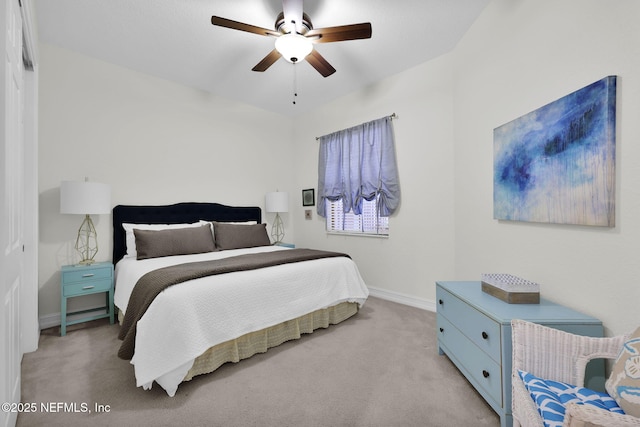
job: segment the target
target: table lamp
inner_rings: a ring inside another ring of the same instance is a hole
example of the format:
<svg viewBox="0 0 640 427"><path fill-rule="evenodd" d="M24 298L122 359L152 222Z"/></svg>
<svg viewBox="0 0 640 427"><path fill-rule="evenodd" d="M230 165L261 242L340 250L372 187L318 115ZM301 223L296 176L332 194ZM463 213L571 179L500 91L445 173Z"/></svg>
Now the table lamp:
<svg viewBox="0 0 640 427"><path fill-rule="evenodd" d="M83 214L85 217L78 231L75 248L80 254L82 258L79 264L92 264L98 251L97 233L90 216L92 214L105 214L111 212L110 189L110 185L94 182L90 182L86 178L84 182L70 181L62 181L60 188L60 212L63 214Z"/></svg>

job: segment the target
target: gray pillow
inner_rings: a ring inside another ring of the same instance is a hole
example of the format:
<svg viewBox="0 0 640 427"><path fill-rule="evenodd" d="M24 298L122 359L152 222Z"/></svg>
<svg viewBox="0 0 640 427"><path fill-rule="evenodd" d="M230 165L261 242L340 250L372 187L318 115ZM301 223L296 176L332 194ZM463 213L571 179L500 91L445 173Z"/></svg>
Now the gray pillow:
<svg viewBox="0 0 640 427"><path fill-rule="evenodd" d="M266 224L256 224L252 225L236 224L230 224L218 222L213 222L214 228L215 244L217 249L222 250L257 247L260 246L269 246L271 243L266 230Z"/></svg>
<svg viewBox="0 0 640 427"><path fill-rule="evenodd" d="M155 230L133 229L136 243L138 260L152 258L176 255L194 254L215 251L215 245L209 224L199 227L179 228L175 229Z"/></svg>

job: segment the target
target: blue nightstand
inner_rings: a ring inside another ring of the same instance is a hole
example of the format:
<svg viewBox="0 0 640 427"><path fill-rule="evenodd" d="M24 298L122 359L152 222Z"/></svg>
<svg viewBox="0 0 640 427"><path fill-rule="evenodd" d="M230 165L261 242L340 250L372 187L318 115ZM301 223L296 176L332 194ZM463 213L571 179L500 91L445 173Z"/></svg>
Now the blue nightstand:
<svg viewBox="0 0 640 427"><path fill-rule="evenodd" d="M111 325L114 323L114 305L113 301L114 289L114 271L113 264L109 262L103 262L87 265L73 265L63 266L61 270L61 336L66 335L66 327L75 324L103 318L109 317ZM106 306L98 308L67 313L67 299L69 298L93 294L95 293L106 293ZM77 318L71 321L67 321L67 316L72 315L84 314L85 313L89 314L88 316ZM106 309L106 313L95 314L89 315L98 311L102 312Z"/></svg>
<svg viewBox="0 0 640 427"><path fill-rule="evenodd" d="M295 244L282 242L277 242L279 243L274 243L274 246L278 246L290 248L295 248Z"/></svg>

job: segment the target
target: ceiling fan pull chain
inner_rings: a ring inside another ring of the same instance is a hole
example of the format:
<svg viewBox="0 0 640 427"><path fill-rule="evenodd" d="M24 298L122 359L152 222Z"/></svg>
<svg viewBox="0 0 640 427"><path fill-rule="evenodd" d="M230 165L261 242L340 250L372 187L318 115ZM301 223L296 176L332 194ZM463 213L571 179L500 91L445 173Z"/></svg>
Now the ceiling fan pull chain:
<svg viewBox="0 0 640 427"><path fill-rule="evenodd" d="M296 105L297 93L297 67L296 69L297 62L294 62L293 65L294 74L293 85L294 85L293 90L293 104Z"/></svg>

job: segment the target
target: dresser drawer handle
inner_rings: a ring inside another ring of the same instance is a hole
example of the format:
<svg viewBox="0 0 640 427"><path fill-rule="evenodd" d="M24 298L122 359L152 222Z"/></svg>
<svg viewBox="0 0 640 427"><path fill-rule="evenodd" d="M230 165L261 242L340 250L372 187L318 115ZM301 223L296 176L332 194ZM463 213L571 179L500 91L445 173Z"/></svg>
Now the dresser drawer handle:
<svg viewBox="0 0 640 427"><path fill-rule="evenodd" d="M486 340L487 338L488 340L489 335L484 331L482 333L482 338Z"/></svg>
<svg viewBox="0 0 640 427"><path fill-rule="evenodd" d="M443 300L442 299L438 299L440 300L438 301L440 305L443 305Z"/></svg>
<svg viewBox="0 0 640 427"><path fill-rule="evenodd" d="M483 370L482 373L482 374L484 378L488 378L490 375L490 374L487 370Z"/></svg>
<svg viewBox="0 0 640 427"><path fill-rule="evenodd" d="M94 275L94 273L89 273L87 274L83 274L82 277L85 278L93 277Z"/></svg>
<svg viewBox="0 0 640 427"><path fill-rule="evenodd" d="M444 332L444 328L440 327L439 330L442 334Z"/></svg>
<svg viewBox="0 0 640 427"><path fill-rule="evenodd" d="M95 288L95 286L85 286L81 289L83 290L87 290Z"/></svg>

